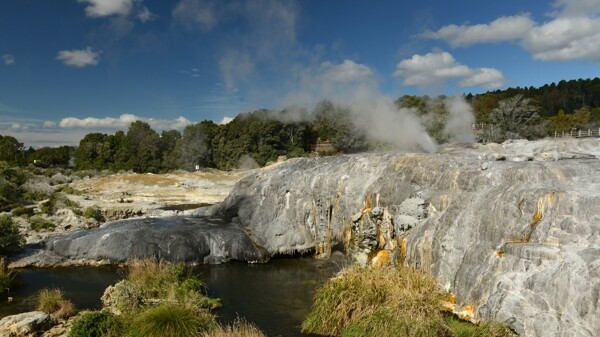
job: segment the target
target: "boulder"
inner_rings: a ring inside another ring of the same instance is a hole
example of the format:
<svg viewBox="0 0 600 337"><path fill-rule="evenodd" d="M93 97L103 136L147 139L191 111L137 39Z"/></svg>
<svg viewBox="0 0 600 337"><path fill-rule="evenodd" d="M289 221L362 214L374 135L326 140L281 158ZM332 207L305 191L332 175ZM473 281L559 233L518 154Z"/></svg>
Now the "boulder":
<svg viewBox="0 0 600 337"><path fill-rule="evenodd" d="M33 311L5 317L0 320L0 336L7 337L36 337L40 336L45 332L57 324L57 322L52 316L40 311Z"/></svg>

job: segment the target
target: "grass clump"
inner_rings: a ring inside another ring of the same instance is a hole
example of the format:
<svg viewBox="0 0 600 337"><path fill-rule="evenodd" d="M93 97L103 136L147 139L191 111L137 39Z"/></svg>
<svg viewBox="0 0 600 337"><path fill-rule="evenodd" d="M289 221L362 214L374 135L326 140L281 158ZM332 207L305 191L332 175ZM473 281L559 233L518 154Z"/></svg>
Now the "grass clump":
<svg viewBox="0 0 600 337"><path fill-rule="evenodd" d="M35 213L35 209L32 207L20 207L13 209L11 212L13 216L18 216L16 217L23 216L30 217L34 215Z"/></svg>
<svg viewBox="0 0 600 337"><path fill-rule="evenodd" d="M221 326L220 325L211 331L202 333L200 337L267 337L259 328L252 324L242 319L239 318L234 321L232 325Z"/></svg>
<svg viewBox="0 0 600 337"><path fill-rule="evenodd" d="M30 228L33 230L37 232L42 231L52 231L54 230L56 226L54 223L47 219L43 218L39 216L35 216L30 218Z"/></svg>
<svg viewBox="0 0 600 337"><path fill-rule="evenodd" d="M69 332L68 337L119 337L123 336L125 328L121 319L108 311L88 311L75 318Z"/></svg>
<svg viewBox="0 0 600 337"><path fill-rule="evenodd" d="M42 311L55 317L56 318L67 318L73 316L75 313L75 308L72 302L64 298L64 293L59 289L43 289L38 293L37 300L37 310Z"/></svg>
<svg viewBox="0 0 600 337"><path fill-rule="evenodd" d="M136 313L147 307L167 302L182 304L194 307L199 311L213 309L220 306L220 300L208 298L205 294L206 287L203 282L188 273L182 264L175 264L154 259L133 261L129 267L126 279L107 289L102 299L105 305L112 308L115 312L128 313Z"/></svg>
<svg viewBox="0 0 600 337"><path fill-rule="evenodd" d="M441 310L446 295L440 288L434 278L430 275L411 267L391 268L367 268L353 267L343 271L339 276L328 281L316 291L312 309L302 324L302 332L326 336L341 336L348 337L371 336L390 337L394 336L445 337L481 337L485 336L496 337L510 337L515 336L511 330L501 324L489 322L476 325L446 316Z"/></svg>
<svg viewBox="0 0 600 337"><path fill-rule="evenodd" d="M135 317L132 326L132 331L131 335L135 336L154 337L196 337L200 332L213 330L217 325L215 316L206 311L198 311L192 307L180 304L163 303L155 307L148 308Z"/></svg>
<svg viewBox="0 0 600 337"><path fill-rule="evenodd" d="M354 267L344 271L341 275L330 280L316 291L312 310L302 324L302 332L331 336L450 336L439 309L446 295L439 288L434 278L413 268L364 268Z"/></svg>
<svg viewBox="0 0 600 337"><path fill-rule="evenodd" d="M78 203L71 200L63 193L55 193L50 196L48 200L41 204L41 209L42 213L49 215L53 215L57 210L62 208L77 209L81 207Z"/></svg>

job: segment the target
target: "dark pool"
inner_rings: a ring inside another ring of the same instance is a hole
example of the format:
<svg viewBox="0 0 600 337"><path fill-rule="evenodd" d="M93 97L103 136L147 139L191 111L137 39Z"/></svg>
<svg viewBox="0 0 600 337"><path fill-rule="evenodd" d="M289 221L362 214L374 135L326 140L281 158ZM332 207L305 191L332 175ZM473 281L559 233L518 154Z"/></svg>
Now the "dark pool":
<svg viewBox="0 0 600 337"><path fill-rule="evenodd" d="M215 312L223 323L231 322L238 317L242 317L258 326L269 336L302 336L299 326L310 309L313 291L317 285L325 281L336 270L335 266L322 267L321 263L310 258L274 260L266 264L231 263L196 267L194 272L207 284L209 296L221 298L224 306ZM11 289L9 296L13 297L13 302L8 303L5 294L0 299L0 317L33 309L33 295L42 288L61 288L69 299L79 308L97 309L101 307L100 297L107 286L115 283L123 277L123 271L109 267L95 268L84 268L52 269L40 269L20 270L18 278L19 285Z"/></svg>

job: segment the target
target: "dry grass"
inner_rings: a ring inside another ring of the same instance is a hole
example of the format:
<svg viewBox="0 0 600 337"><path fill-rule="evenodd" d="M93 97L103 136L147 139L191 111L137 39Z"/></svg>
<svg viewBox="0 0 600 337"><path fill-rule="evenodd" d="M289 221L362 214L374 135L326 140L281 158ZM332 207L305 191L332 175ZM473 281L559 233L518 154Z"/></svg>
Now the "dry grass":
<svg viewBox="0 0 600 337"><path fill-rule="evenodd" d="M65 299L62 290L58 289L43 289L38 293L37 300L37 310L42 311L55 317L63 319L73 316L75 313L75 307L71 301Z"/></svg>
<svg viewBox="0 0 600 337"><path fill-rule="evenodd" d="M413 268L366 268L352 267L339 276L330 280L316 292L312 311L304 321L302 327L303 332L329 336L360 336L366 334L376 336L440 336L449 335L449 330L444 323L442 315L439 309L445 297L433 277Z"/></svg>
<svg viewBox="0 0 600 337"><path fill-rule="evenodd" d="M267 337L259 328L243 319L238 318L234 321L232 325L223 326L219 326L212 331L203 333L200 337Z"/></svg>
<svg viewBox="0 0 600 337"><path fill-rule="evenodd" d="M167 304L162 304L158 306L149 308L142 312L134 319L132 327L135 336L154 337L196 337L200 331L209 331L215 328L217 324L214 316L207 312L199 312L192 308L183 305Z"/></svg>

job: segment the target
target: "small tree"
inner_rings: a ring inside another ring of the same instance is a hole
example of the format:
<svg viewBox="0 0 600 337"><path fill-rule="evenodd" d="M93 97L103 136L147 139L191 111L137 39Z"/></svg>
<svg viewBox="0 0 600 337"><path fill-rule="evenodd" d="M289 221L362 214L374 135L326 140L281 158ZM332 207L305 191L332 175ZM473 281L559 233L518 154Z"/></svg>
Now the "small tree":
<svg viewBox="0 0 600 337"><path fill-rule="evenodd" d="M7 215L2 215L4 216L0 216L0 255L6 255L14 252L20 248L25 242L23 235L19 231L11 216Z"/></svg>
<svg viewBox="0 0 600 337"><path fill-rule="evenodd" d="M546 125L538 113L538 107L533 103L531 99L526 98L522 95L517 95L499 102L497 107L492 110L489 116L490 123L492 124L491 128L487 130L486 138L491 141L496 142L501 142L508 139L516 139L521 138L532 139L541 137L546 134Z"/></svg>

